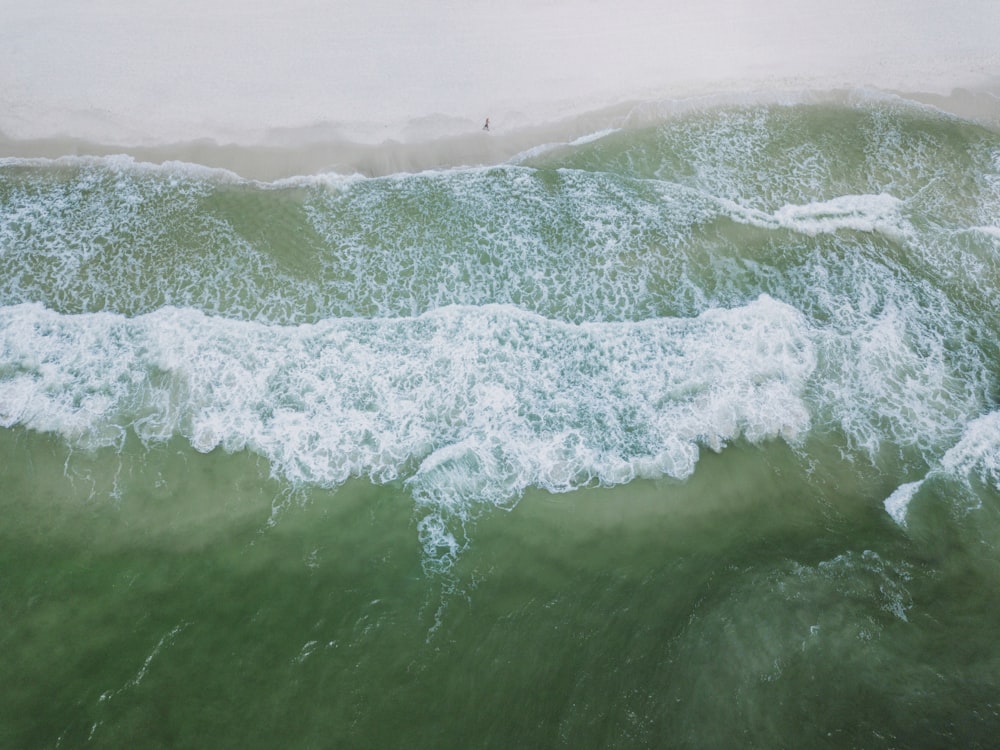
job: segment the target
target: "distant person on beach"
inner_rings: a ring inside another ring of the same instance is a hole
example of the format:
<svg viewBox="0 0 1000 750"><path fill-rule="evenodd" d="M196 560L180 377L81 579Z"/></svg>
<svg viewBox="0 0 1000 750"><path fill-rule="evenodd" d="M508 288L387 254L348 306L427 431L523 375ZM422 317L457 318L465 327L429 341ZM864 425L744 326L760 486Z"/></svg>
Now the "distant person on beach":
<svg viewBox="0 0 1000 750"><path fill-rule="evenodd" d="M483 129L485 131L489 131L490 127L490 122L488 117L487 117L484 124Z"/></svg>

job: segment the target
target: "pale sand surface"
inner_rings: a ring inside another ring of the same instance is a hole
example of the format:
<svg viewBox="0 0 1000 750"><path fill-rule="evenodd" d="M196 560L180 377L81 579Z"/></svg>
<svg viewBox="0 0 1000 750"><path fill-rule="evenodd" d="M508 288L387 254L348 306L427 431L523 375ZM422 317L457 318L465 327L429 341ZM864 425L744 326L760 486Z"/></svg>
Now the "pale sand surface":
<svg viewBox="0 0 1000 750"><path fill-rule="evenodd" d="M531 145L668 114L696 103L843 95L860 89L895 92L997 125L1000 121L1000 2L996 0L594 0L439 0L435 2L394 0L144 0L140 4L113 0L0 0L0 156L125 152L154 161L179 158L271 176L323 169L372 173L505 159ZM491 133L480 130L489 115Z"/></svg>

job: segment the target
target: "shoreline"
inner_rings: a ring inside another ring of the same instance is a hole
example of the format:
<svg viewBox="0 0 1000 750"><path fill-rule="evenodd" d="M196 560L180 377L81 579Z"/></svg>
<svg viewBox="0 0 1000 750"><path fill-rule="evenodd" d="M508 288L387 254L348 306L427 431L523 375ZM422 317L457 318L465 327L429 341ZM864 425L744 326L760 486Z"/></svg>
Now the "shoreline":
<svg viewBox="0 0 1000 750"><path fill-rule="evenodd" d="M858 91L904 96L1000 128L1000 5L993 0L956 0L945 7L935 0L763 0L712 0L665 9L659 0L543 0L437 0L433 3L295 0L277 5L260 0L151 0L125 12L117 0L71 3L0 1L0 157L124 153L148 161L188 160L265 178L328 171L379 174L465 164L501 163L534 146L568 140L612 127L631 127L701 107L805 100ZM480 131L486 117L493 125L489 134Z"/></svg>
<svg viewBox="0 0 1000 750"><path fill-rule="evenodd" d="M557 147L613 130L637 130L691 114L733 108L764 106L797 106L820 105L854 107L872 102L924 108L1000 131L1000 84L978 89L956 88L949 94L889 91L866 87L830 90L732 92L653 101L634 101L579 114L548 123L529 124L507 130L494 125L488 133L470 124L467 132L429 130L408 140L389 138L378 143L340 138L336 127L280 128L253 142L221 142L211 138L146 145L94 142L79 137L11 138L0 131L0 159L56 159L62 157L104 157L124 155L140 163L159 164L179 162L232 172L242 178L267 182L301 176L332 175L374 177L449 168L490 166L508 163L539 149Z"/></svg>

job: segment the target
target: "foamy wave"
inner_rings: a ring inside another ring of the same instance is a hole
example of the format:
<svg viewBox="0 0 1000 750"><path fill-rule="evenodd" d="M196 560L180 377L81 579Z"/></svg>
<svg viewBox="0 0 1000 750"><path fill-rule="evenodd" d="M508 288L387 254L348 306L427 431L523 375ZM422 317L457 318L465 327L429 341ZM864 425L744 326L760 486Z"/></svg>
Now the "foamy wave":
<svg viewBox="0 0 1000 750"><path fill-rule="evenodd" d="M420 528L430 552L441 549L443 533L481 504L506 505L531 485L561 492L589 484L620 484L638 477L686 477L693 472L701 446L717 450L736 438L799 440L811 421L802 395L816 362L804 318L791 307L764 296L741 308L711 310L696 318L574 325L551 320L508 306L450 307L406 319L339 319L291 328L213 318L195 310L167 308L135 318L106 313L66 316L31 303L0 309L0 424L60 434L74 446L92 449L118 445L128 429L151 443L182 435L198 450L255 451L270 460L274 473L293 482L335 486L356 475L382 482L403 478L429 517Z"/></svg>
<svg viewBox="0 0 1000 750"><path fill-rule="evenodd" d="M913 234L912 229L901 213L902 201L889 194L882 193L875 195L845 195L830 200L800 205L788 204L769 214L730 203L730 216L736 221L767 229L782 228L792 230L810 236L832 233L843 230L866 232L877 232L894 239L905 239Z"/></svg>
<svg viewBox="0 0 1000 750"><path fill-rule="evenodd" d="M514 164L537 157L563 147L575 147L592 143L613 134L621 132L621 128L611 127L578 137L570 141L554 142L536 145L514 156L510 161Z"/></svg>
<svg viewBox="0 0 1000 750"><path fill-rule="evenodd" d="M901 485L884 501L884 507L886 511L895 522L901 526L905 527L908 508L911 501L924 482L922 480Z"/></svg>
<svg viewBox="0 0 1000 750"><path fill-rule="evenodd" d="M975 231L987 235L996 240L1000 240L1000 227L992 226L977 226L971 228L971 231Z"/></svg>
<svg viewBox="0 0 1000 750"><path fill-rule="evenodd" d="M993 485L1000 492L1000 412L992 412L970 422L959 442L945 453L941 463L942 469L947 472L962 475L976 474L982 481Z"/></svg>
<svg viewBox="0 0 1000 750"><path fill-rule="evenodd" d="M975 476L985 483L991 485L1000 493L1000 412L993 412L976 419L968 424L960 440L945 453L935 471L947 474L962 480ZM898 524L905 526L909 504L926 480L903 484L884 501L885 509Z"/></svg>
<svg viewBox="0 0 1000 750"><path fill-rule="evenodd" d="M126 175L153 175L169 179L173 177L182 177L188 179L212 180L218 182L267 184L246 179L230 170L219 167L213 167L191 162L172 160L156 163L139 160L127 154L114 154L104 156L82 155L66 155L52 158L48 157L0 157L0 168L16 169L29 167L47 169L57 168L72 169L94 169Z"/></svg>

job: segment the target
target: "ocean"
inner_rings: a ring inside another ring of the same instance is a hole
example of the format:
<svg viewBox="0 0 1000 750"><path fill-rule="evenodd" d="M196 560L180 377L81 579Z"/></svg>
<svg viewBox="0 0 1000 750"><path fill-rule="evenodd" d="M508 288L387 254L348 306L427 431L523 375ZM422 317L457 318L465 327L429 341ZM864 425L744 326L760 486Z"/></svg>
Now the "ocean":
<svg viewBox="0 0 1000 750"><path fill-rule="evenodd" d="M0 159L0 746L7 748L465 748L994 747L1000 725L1000 132L902 99L859 96L849 102L714 106L533 148L503 163L374 176L318 174L263 181L191 163L148 164L126 156Z"/></svg>

